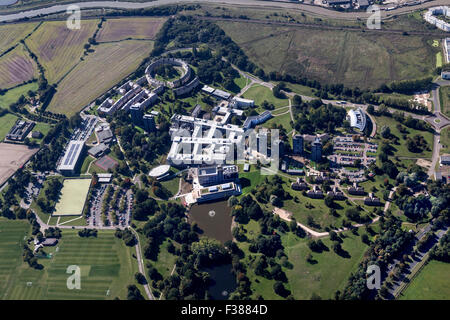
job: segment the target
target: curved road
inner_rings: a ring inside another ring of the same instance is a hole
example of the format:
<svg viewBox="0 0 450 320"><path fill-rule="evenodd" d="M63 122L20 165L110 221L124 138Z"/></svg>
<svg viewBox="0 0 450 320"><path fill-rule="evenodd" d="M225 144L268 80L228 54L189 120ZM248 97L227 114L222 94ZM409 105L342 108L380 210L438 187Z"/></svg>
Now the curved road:
<svg viewBox="0 0 450 320"><path fill-rule="evenodd" d="M156 1L137 3L133 2L115 1L107 1L75 2L71 3L78 6L82 9L103 8L126 9L138 9L155 7L163 5L167 5L185 3L206 3L236 5L251 7L259 7L281 9L297 10L321 16L340 19L355 20L359 18L368 18L367 12L340 12L322 7L288 2L252 0L195 0L191 1L175 0L154 0ZM0 22L12 21L25 18L31 18L56 13L65 12L69 4L56 5L34 9L11 14L0 15ZM433 0L414 6L401 7L391 11L381 11L381 17L386 18L405 13L429 7L448 4L448 0Z"/></svg>

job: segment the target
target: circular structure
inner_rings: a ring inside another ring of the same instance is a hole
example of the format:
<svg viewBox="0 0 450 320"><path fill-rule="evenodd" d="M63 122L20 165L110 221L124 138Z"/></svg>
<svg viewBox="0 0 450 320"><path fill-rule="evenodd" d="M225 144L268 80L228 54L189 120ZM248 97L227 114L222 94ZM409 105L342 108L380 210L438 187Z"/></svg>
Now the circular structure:
<svg viewBox="0 0 450 320"><path fill-rule="evenodd" d="M155 178L159 178L165 176L169 171L171 167L169 166L171 165L161 165L159 166L154 168L149 172L149 176Z"/></svg>
<svg viewBox="0 0 450 320"><path fill-rule="evenodd" d="M221 295L225 297L228 296L228 291L224 290L224 292L223 290L221 294L223 294Z"/></svg>
<svg viewBox="0 0 450 320"><path fill-rule="evenodd" d="M192 71L188 64L181 59L169 58L162 58L153 62L147 67L145 71L147 79L149 83L156 86L163 85L167 85L168 87L175 88L184 85L189 81L191 77ZM153 76L154 72L156 68L163 65L169 65L181 67L183 69L183 73L179 79L172 81L167 81L167 82L156 80Z"/></svg>
<svg viewBox="0 0 450 320"><path fill-rule="evenodd" d="M209 211L208 213L210 217L214 217L216 214L217 213L213 210Z"/></svg>

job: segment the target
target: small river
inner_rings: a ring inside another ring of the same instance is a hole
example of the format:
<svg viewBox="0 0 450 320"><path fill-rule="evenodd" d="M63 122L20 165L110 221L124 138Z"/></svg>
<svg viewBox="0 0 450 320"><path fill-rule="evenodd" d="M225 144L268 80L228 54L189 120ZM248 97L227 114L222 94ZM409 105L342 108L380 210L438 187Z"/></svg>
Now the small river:
<svg viewBox="0 0 450 320"><path fill-rule="evenodd" d="M218 240L222 243L224 243L228 240L232 240L231 227L232 220L231 213L231 208L227 206L227 201L221 201L219 202L215 202L198 204L194 204L189 211L189 220L191 223L195 222L202 231L205 236Z"/></svg>

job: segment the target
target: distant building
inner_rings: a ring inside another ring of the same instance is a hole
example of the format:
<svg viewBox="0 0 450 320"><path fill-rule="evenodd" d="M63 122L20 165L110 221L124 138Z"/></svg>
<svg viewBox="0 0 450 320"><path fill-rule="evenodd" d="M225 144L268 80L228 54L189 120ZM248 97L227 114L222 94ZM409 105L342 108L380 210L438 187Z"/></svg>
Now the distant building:
<svg viewBox="0 0 450 320"><path fill-rule="evenodd" d="M247 163L245 163L243 169L244 172L248 172L250 169L250 165Z"/></svg>
<svg viewBox="0 0 450 320"><path fill-rule="evenodd" d="M435 15L442 15L447 17L447 20L450 16L450 8L447 6L438 6L440 7L435 7L429 8L427 12L425 13L424 18L427 22L434 25L438 28L445 31L450 31L450 23L445 21L445 19L441 19Z"/></svg>
<svg viewBox="0 0 450 320"><path fill-rule="evenodd" d="M322 190L320 190L318 186L314 186L312 190L307 191L307 195L308 197L317 199L324 198L324 195Z"/></svg>
<svg viewBox="0 0 450 320"><path fill-rule="evenodd" d="M137 125L141 125L144 112L139 104L136 104L130 107L130 113L133 124Z"/></svg>
<svg viewBox="0 0 450 320"><path fill-rule="evenodd" d="M154 116L150 114L145 114L142 119L144 126L145 131L149 132L153 132L156 131L156 127L155 120Z"/></svg>
<svg viewBox="0 0 450 320"><path fill-rule="evenodd" d="M192 112L191 111L191 116L195 118L199 118L201 111L202 113L202 109L201 105L197 104L194 108Z"/></svg>
<svg viewBox="0 0 450 320"><path fill-rule="evenodd" d="M232 97L231 104L230 102L231 107L236 108L247 109L245 108L253 107L254 105L254 100L246 99L238 97L234 97L233 99Z"/></svg>
<svg viewBox="0 0 450 320"><path fill-rule="evenodd" d="M197 189L192 192L194 197L198 203L226 198L227 198L233 195L239 195L241 192L240 186L234 182L230 182L224 184L216 185L201 189Z"/></svg>
<svg viewBox="0 0 450 320"><path fill-rule="evenodd" d="M352 186L348 188L348 193L352 195L364 195L365 193L365 192L363 187L359 187L355 181Z"/></svg>
<svg viewBox="0 0 450 320"><path fill-rule="evenodd" d="M333 187L332 191L328 191L327 194L327 195L332 197L335 200L344 200L346 198L344 193L337 188L338 187Z"/></svg>
<svg viewBox="0 0 450 320"><path fill-rule="evenodd" d="M110 183L112 179L112 174L110 173L99 173L97 174L98 178L98 182L101 183Z"/></svg>
<svg viewBox="0 0 450 320"><path fill-rule="evenodd" d="M331 6L350 5L352 4L352 0L327 0L327 3Z"/></svg>
<svg viewBox="0 0 450 320"><path fill-rule="evenodd" d="M243 125L245 131L246 130L247 130L265 122L271 118L272 118L272 115L270 111L264 111L263 113L256 116L251 116L246 119Z"/></svg>
<svg viewBox="0 0 450 320"><path fill-rule="evenodd" d="M308 185L301 179L299 178L298 177L295 183L294 181L291 185L291 188L298 191L305 190L309 189Z"/></svg>
<svg viewBox="0 0 450 320"><path fill-rule="evenodd" d="M103 143L101 143L93 147L88 150L88 154L96 158L103 156L109 149L109 147Z"/></svg>
<svg viewBox="0 0 450 320"><path fill-rule="evenodd" d="M369 1L367 0L357 0L358 5L360 9L365 9L369 7Z"/></svg>
<svg viewBox="0 0 450 320"><path fill-rule="evenodd" d="M303 148L304 142L303 136L299 134L296 134L293 138L293 154L298 155L302 155L304 150Z"/></svg>
<svg viewBox="0 0 450 320"><path fill-rule="evenodd" d="M319 138L316 138L312 144L311 149L311 157L312 161L316 161L317 162L321 160L322 156L322 144Z"/></svg>
<svg viewBox="0 0 450 320"><path fill-rule="evenodd" d="M26 121L22 119L18 119L14 125L6 136L7 141L8 140L15 141L23 141L28 134L34 126L35 124L34 122Z"/></svg>
<svg viewBox="0 0 450 320"><path fill-rule="evenodd" d="M85 143L82 141L73 140L69 142L64 155L57 169L61 174L70 175L74 174L82 152Z"/></svg>
<svg viewBox="0 0 450 320"><path fill-rule="evenodd" d="M54 246L58 243L58 239L54 238L47 238L40 243L43 246Z"/></svg>
<svg viewBox="0 0 450 320"><path fill-rule="evenodd" d="M214 185L232 181L236 180L238 177L238 170L237 166L233 165L226 165L220 166L203 167L196 168L196 175L198 179L199 184L202 186Z"/></svg>
<svg viewBox="0 0 450 320"><path fill-rule="evenodd" d="M44 136L43 135L40 131L33 131L32 134L32 138L36 139L40 139Z"/></svg>
<svg viewBox="0 0 450 320"><path fill-rule="evenodd" d="M444 154L440 156L440 164L441 166L446 165L450 165L450 154Z"/></svg>
<svg viewBox="0 0 450 320"><path fill-rule="evenodd" d="M364 204L373 206L377 206L381 205L381 202L379 198L375 197L374 193L369 193L369 197L365 197L364 200Z"/></svg>
<svg viewBox="0 0 450 320"><path fill-rule="evenodd" d="M112 141L113 137L112 131L108 128L109 129L103 129L99 131L96 131L96 134L99 141L99 143L109 144Z"/></svg>
<svg viewBox="0 0 450 320"><path fill-rule="evenodd" d="M356 128L360 131L363 132L366 126L366 115L362 109L358 107L357 111L352 109L348 112L347 119L350 123L351 128Z"/></svg>

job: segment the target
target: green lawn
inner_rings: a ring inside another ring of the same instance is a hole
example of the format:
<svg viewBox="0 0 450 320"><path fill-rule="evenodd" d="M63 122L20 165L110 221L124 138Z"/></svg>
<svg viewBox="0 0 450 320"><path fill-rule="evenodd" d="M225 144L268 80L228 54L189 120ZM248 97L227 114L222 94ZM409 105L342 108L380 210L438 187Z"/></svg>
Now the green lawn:
<svg viewBox="0 0 450 320"><path fill-rule="evenodd" d="M68 299L72 300L79 299L91 300L120 298L126 299L127 285L135 283L134 274L135 269L132 254L134 248L126 247L123 241L114 237L114 231L99 231L97 238L82 238L78 236L77 231L64 229L62 238L56 247L45 249L49 253L53 253L53 259L40 259L39 262L44 265L44 270L31 269L28 265L22 264L14 270L14 276L8 284L8 294L7 299L30 300ZM69 290L66 284L68 276L66 270L69 265L78 265L81 270L81 290ZM32 285L27 285L30 281Z"/></svg>
<svg viewBox="0 0 450 320"><path fill-rule="evenodd" d="M441 131L440 137L442 148L440 149L440 153L442 154L446 153L450 153L450 128L448 127Z"/></svg>
<svg viewBox="0 0 450 320"><path fill-rule="evenodd" d="M270 89L261 85L257 84L252 86L244 93L243 98L250 99L251 99L255 101L255 105L259 106L263 105L262 104L265 100L269 102L270 103L274 104L275 107L281 107L289 105L289 103L288 99L280 99L275 97Z"/></svg>
<svg viewBox="0 0 450 320"><path fill-rule="evenodd" d="M421 158L431 158L432 153L433 139L433 133L426 131L421 131L409 128L403 125L403 127L409 132L406 134L406 138L412 138L416 135L423 136L427 143L427 147L431 150L424 150L420 153L415 153L411 152L407 149L406 142L403 138L403 134L399 132L396 126L400 123L393 118L382 116L381 117L375 116L377 127L377 134L379 137L383 126L387 126L391 129L391 134L399 138L399 145L390 144L394 147L394 156L404 157ZM378 152L380 152L380 147L379 150Z"/></svg>
<svg viewBox="0 0 450 320"><path fill-rule="evenodd" d="M55 207L55 216L76 215L81 215L84 206L91 182L91 179L66 179L63 183L64 185L61 191L61 197Z"/></svg>
<svg viewBox="0 0 450 320"><path fill-rule="evenodd" d="M178 192L179 186L179 179L181 178L173 178L171 179L166 181L162 181L161 184L168 190L169 190L172 195L174 195Z"/></svg>
<svg viewBox="0 0 450 320"><path fill-rule="evenodd" d="M449 117L450 117L450 86L446 86L444 87L440 87L439 91L441 108L442 113L443 113Z"/></svg>
<svg viewBox="0 0 450 320"><path fill-rule="evenodd" d="M433 260L428 263L412 281L408 288L404 291L400 297L401 300L450 300L450 264L434 260Z"/></svg>
<svg viewBox="0 0 450 320"><path fill-rule="evenodd" d="M342 244L343 249L348 252L349 256L348 258L341 257L334 252L331 247L332 242L327 238L322 238L322 242L330 249L321 253L312 253L314 264L311 264L306 261L306 257L310 250L307 245L307 239L301 239L291 233L281 234L284 251L288 255L288 260L292 265L291 269L283 267L288 279L288 284L285 284L286 288L291 291L293 297L297 300L308 300L314 292L319 295L324 299L333 299L336 290L342 290L346 283L352 271L355 271L367 247L361 240L360 235L354 235L350 232L346 232L346 237ZM265 299L283 299L273 292L273 287L275 280L270 280L255 274L251 265L249 255L256 256L261 255L250 253L248 249L250 243L246 242L239 242L238 244L245 254L244 262L248 265L247 274L251 282L251 286L253 293L252 298L256 298L257 295L261 295ZM247 236L250 240L260 234L260 228L258 223L252 220L244 226ZM360 234L365 233L360 230Z"/></svg>
<svg viewBox="0 0 450 320"><path fill-rule="evenodd" d="M36 81L32 83L28 84L17 87L8 91L3 95L0 95L0 107L5 108L9 108L9 106L13 103L17 102L17 101L21 95L27 96L27 92L30 90L35 91L38 89L38 85Z"/></svg>
<svg viewBox="0 0 450 320"><path fill-rule="evenodd" d="M269 128L274 124L278 125L282 125L284 129L288 132L292 131L292 127L290 123L291 119L289 108L285 108L282 113L287 112L287 113L277 116L275 116L266 122L262 125L264 127Z"/></svg>
<svg viewBox="0 0 450 320"><path fill-rule="evenodd" d="M1 117L0 118L0 141L2 141L6 136L11 129L15 122L17 121L18 117L12 114L8 113Z"/></svg>

